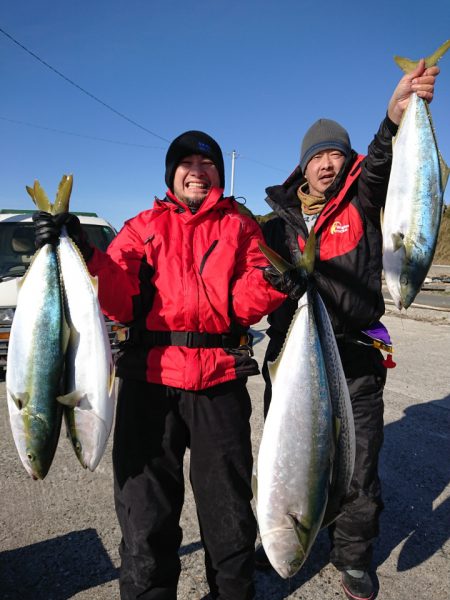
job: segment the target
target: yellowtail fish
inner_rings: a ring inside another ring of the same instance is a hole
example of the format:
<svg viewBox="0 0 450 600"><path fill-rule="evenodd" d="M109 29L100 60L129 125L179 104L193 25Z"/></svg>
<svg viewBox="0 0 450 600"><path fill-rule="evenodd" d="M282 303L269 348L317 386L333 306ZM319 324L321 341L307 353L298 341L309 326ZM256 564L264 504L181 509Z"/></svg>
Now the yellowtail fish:
<svg viewBox="0 0 450 600"><path fill-rule="evenodd" d="M63 281L65 314L70 328L70 333L65 364L65 393L58 400L64 404L64 413L68 434L76 454L82 466L92 471L96 468L104 452L111 430L115 406L115 373L108 335L97 297L97 279L91 277L80 252L63 227L58 248L58 253Z"/></svg>
<svg viewBox="0 0 450 600"><path fill-rule="evenodd" d="M382 225L383 235L383 266L386 283L391 296L398 309L407 308L411 305L422 286L433 260L442 214L444 192L450 171L439 152L428 103L413 93L393 142L393 158ZM433 66L443 56L450 46L450 39L425 61L427 67ZM417 66L418 62L396 57L396 61L407 74Z"/></svg>
<svg viewBox="0 0 450 600"><path fill-rule="evenodd" d="M12 434L21 460L29 475L35 479L42 479L46 476L54 456L60 432L62 409L56 399L61 392L64 357L68 331L64 318L60 285L60 276L55 248L47 243L36 253L28 270L19 283L18 301L11 329L8 351L6 381L7 398ZM55 204L51 204L37 180L32 187L27 189L39 209L54 214L66 210L72 181L64 177L60 184Z"/></svg>

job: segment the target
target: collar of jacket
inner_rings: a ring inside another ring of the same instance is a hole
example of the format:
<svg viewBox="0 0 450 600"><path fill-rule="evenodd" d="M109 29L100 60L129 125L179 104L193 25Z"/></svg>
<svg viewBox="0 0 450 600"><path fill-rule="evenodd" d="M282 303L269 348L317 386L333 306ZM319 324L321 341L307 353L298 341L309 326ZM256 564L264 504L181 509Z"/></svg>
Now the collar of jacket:
<svg viewBox="0 0 450 600"><path fill-rule="evenodd" d="M307 228L301 210L301 206L297 194L298 187L306 181L299 165L298 165L284 183L266 188L267 197L266 201L275 213L297 230L307 234ZM328 201L337 197L345 184L348 176L359 156L353 149L344 164L340 172L331 186L326 190L325 195ZM326 210L326 204L324 210Z"/></svg>
<svg viewBox="0 0 450 600"><path fill-rule="evenodd" d="M211 210L225 208L231 200L231 198L223 198L223 188L213 187L208 193L196 213L192 213L187 206L177 198L171 190L167 190L166 196L163 200L155 199L155 207L164 208L185 214L188 218L194 218L198 215L203 214Z"/></svg>

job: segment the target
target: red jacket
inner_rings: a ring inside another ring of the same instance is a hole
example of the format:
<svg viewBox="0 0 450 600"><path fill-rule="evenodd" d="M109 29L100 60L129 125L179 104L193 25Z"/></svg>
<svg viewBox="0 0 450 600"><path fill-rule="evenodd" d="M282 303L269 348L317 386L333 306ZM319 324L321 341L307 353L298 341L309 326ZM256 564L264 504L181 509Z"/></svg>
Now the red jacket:
<svg viewBox="0 0 450 600"><path fill-rule="evenodd" d="M247 328L280 305L287 297L273 288L264 280L261 268L268 263L257 246L263 235L256 221L239 213L237 203L231 198L223 198L221 189L213 188L195 215L169 191L164 200L156 200L153 207L128 220L105 254L96 249L89 263L90 273L99 277L99 300L105 315L114 320L154 331L184 331L216 333L228 333L234 324ZM124 351L121 376L144 378L148 381L186 389L197 390L258 372L257 364L246 352L226 350L222 348L189 348L181 346L136 347L132 346Z"/></svg>

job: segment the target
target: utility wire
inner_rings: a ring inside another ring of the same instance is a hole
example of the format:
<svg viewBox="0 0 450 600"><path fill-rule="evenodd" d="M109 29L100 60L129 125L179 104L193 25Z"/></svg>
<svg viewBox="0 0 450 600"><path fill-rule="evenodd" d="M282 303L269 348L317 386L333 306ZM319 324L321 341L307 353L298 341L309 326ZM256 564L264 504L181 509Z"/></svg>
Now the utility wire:
<svg viewBox="0 0 450 600"><path fill-rule="evenodd" d="M79 85L41 58L12 36L0 27L0 32L22 49L46 67L55 73L67 82L115 114L144 131L161 140L170 144L170 140L150 130L127 116L85 89ZM275 170L286 173L287 171L245 156L237 155L242 158ZM51 131L63 133L70 135L79 135L79 137L90 137L81 135L75 133L61 132L55 129ZM121 144L122 142L116 142L112 140L108 140L99 138L90 138L108 142ZM27 123L27 125L35 127L40 127L35 125ZM9 120L14 123L13 119L3 119ZM43 127L43 129L52 129ZM146 148L151 146L142 146ZM230 152L225 154L231 155ZM126 145L134 145L124 143ZM15 121L19 123L20 121Z"/></svg>
<svg viewBox="0 0 450 600"><path fill-rule="evenodd" d="M256 160L244 155L236 155L240 158L245 159L243 160L248 160L255 163L265 167L279 171L284 173L288 173L291 172L286 169L282 169L257 160Z"/></svg>
<svg viewBox="0 0 450 600"><path fill-rule="evenodd" d="M48 131L55 133L78 137L82 138L114 144L136 147L148 149L153 149L166 150L166 148L161 146L155 146L140 144L126 142L81 134L75 132L71 132L54 128L43 126L20 120L12 119L6 117L0 116L0 120L1 120L16 124L25 125L31 127Z"/></svg>
<svg viewBox="0 0 450 600"><path fill-rule="evenodd" d="M49 69L82 92L114 113L137 127L145 131L153 136L170 144L170 140L167 139L141 125L132 119L128 117L91 93L79 85L42 59L5 31L4 29L0 28L0 33L2 33L13 42Z"/></svg>

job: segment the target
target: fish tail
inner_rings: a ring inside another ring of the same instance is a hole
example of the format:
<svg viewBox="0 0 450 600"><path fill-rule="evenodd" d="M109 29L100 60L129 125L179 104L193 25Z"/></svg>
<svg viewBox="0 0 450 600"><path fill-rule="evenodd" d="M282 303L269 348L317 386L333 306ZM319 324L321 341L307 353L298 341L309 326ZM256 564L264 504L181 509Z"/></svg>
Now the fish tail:
<svg viewBox="0 0 450 600"><path fill-rule="evenodd" d="M283 273L294 268L305 271L310 275L314 269L316 239L314 230L312 229L306 242L305 247L300 259L293 265L265 244L261 242L258 243L260 249L270 263L281 273Z"/></svg>
<svg viewBox="0 0 450 600"><path fill-rule="evenodd" d="M450 40L447 40L431 55L425 59L425 67L428 68L437 64L437 63L447 51L450 47ZM411 73L417 66L420 60L413 60L403 57L398 56L394 56L394 60L401 69L406 73Z"/></svg>
<svg viewBox="0 0 450 600"><path fill-rule="evenodd" d="M316 238L315 234L314 229L311 229L309 236L306 242L304 250L300 262L299 267L304 269L309 275L314 271L315 255Z"/></svg>
<svg viewBox="0 0 450 600"><path fill-rule="evenodd" d="M58 188L56 199L54 205L54 214L59 214L68 211L70 198L71 193L73 184L73 175L63 175Z"/></svg>
<svg viewBox="0 0 450 600"><path fill-rule="evenodd" d="M33 187L26 186L26 190L39 210L55 215L68 211L70 197L72 189L73 179L73 175L63 175L59 185L55 202L51 203L38 180L35 180Z"/></svg>

